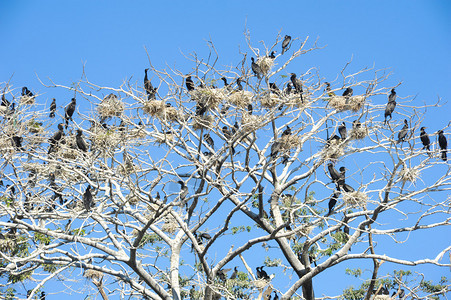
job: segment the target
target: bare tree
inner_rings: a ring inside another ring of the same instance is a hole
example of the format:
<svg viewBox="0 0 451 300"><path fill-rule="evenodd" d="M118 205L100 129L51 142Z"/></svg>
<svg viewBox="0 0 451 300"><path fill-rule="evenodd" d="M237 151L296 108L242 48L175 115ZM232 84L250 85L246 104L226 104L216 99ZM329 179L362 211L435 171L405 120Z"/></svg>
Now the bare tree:
<svg viewBox="0 0 451 300"><path fill-rule="evenodd" d="M68 87L51 81L42 83L51 95L54 88L67 91L67 99L59 99L55 118L49 119L49 106L42 95L25 93L20 96L17 89L8 83L2 84L2 122L0 142L2 185L0 223L3 229L0 238L0 269L3 300L13 294L25 296L29 286L28 300L43 291L46 284L57 279L66 279L61 292L100 294L103 299L110 297L157 299L267 299L275 292L282 299L308 299L337 297L341 295L315 295L315 276L349 260L373 261L372 275L357 289L344 287L342 296L348 299L371 299L375 294L385 298L391 289L394 297L437 297L449 291L449 283L446 279L434 284L419 271L403 270L389 275L379 273L379 266L385 262L404 268L426 264L441 269L451 267L443 257L451 248L438 249L435 257L398 257L378 251L381 243L389 247L415 238L416 233L450 225L450 167L444 160L430 129L431 145L426 148L421 144L419 131L427 108L439 104L415 106L411 97L392 94L398 86L383 87L388 75L386 70L365 69L349 75L348 62L335 80L323 78L315 68L301 72L290 67L297 58L319 48L316 43L292 38L285 53L281 55L282 37L278 36L272 45L252 46L250 35L245 33L250 52L241 53L236 66L218 67L218 53L210 41L210 55L204 60L193 54L186 57L193 62L193 70L156 69L151 65L145 72L145 81L127 82L117 88L98 86L84 78ZM390 117L385 124L384 111L390 97ZM272 254L255 262L264 249ZM362 277L361 270L353 269L348 274ZM84 278L88 279L95 285L81 284Z"/></svg>

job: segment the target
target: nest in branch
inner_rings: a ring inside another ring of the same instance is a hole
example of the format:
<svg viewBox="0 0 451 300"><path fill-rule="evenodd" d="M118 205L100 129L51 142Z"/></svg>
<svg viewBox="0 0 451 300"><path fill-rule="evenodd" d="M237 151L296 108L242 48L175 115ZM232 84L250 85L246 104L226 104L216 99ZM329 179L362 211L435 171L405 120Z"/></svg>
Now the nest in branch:
<svg viewBox="0 0 451 300"><path fill-rule="evenodd" d="M237 107L242 108L247 108L250 103L252 103L252 99L253 95L251 92L242 90L243 91L235 91L227 98L228 102Z"/></svg>
<svg viewBox="0 0 451 300"><path fill-rule="evenodd" d="M83 275L85 278L94 279L100 280L103 276L103 273L99 271L90 269L89 269L85 271Z"/></svg>
<svg viewBox="0 0 451 300"><path fill-rule="evenodd" d="M162 231L172 234L173 233L179 228L179 224L176 221L172 216L169 215L165 217L165 219L164 223L161 228Z"/></svg>
<svg viewBox="0 0 451 300"><path fill-rule="evenodd" d="M172 107L164 107L164 109L160 115L159 114L159 118L164 119L171 121L177 121L179 118L179 114L176 108L171 106Z"/></svg>
<svg viewBox="0 0 451 300"><path fill-rule="evenodd" d="M35 96L30 97L30 96L25 95L20 97L20 102L21 104L32 105L35 103Z"/></svg>
<svg viewBox="0 0 451 300"><path fill-rule="evenodd" d="M147 136L146 130L145 132L144 128L136 128L131 130L127 133L130 138L134 138L143 139Z"/></svg>
<svg viewBox="0 0 451 300"><path fill-rule="evenodd" d="M368 134L368 130L366 126L358 126L360 127L355 127L351 129L350 136L353 139L364 139Z"/></svg>
<svg viewBox="0 0 451 300"><path fill-rule="evenodd" d="M399 172L399 176L403 182L407 182L408 181L412 183L416 182L416 181L420 176L420 172L418 169L414 168L409 168L405 167Z"/></svg>
<svg viewBox="0 0 451 300"><path fill-rule="evenodd" d="M254 131L261 127L261 118L258 116L254 115L250 115L246 113L244 113L242 117L241 124L242 124L241 129L242 130L246 131L244 132L249 132Z"/></svg>
<svg viewBox="0 0 451 300"><path fill-rule="evenodd" d="M286 135L279 139L280 145L282 150L288 150L299 147L300 145L301 139L299 136L295 135Z"/></svg>
<svg viewBox="0 0 451 300"><path fill-rule="evenodd" d="M129 162L122 164L120 164L117 168L118 175L119 174L123 176L127 176L131 174L135 171L135 167L133 163Z"/></svg>
<svg viewBox="0 0 451 300"><path fill-rule="evenodd" d="M153 135L155 139L155 142L161 145L162 144L172 143L174 141L174 137L173 134L169 133L154 133Z"/></svg>
<svg viewBox="0 0 451 300"><path fill-rule="evenodd" d="M202 116L196 116L193 118L192 127L194 130L198 130L202 129L211 128L214 120L214 117L210 115L204 115Z"/></svg>
<svg viewBox="0 0 451 300"><path fill-rule="evenodd" d="M165 103L163 101L157 100L154 100L150 101L146 101L144 104L143 109L144 113L151 115L153 117L157 117L162 114L163 111L165 107Z"/></svg>
<svg viewBox="0 0 451 300"><path fill-rule="evenodd" d="M359 207L357 206L363 207L365 206L368 200L368 196L366 193L358 191L353 191L355 192L346 193L348 192L343 192L343 200L348 206L353 207Z"/></svg>
<svg viewBox="0 0 451 300"><path fill-rule="evenodd" d="M265 56L257 59L256 64L258 64L260 67L262 71L262 73L266 75L271 69L274 65L274 59Z"/></svg>
<svg viewBox="0 0 451 300"><path fill-rule="evenodd" d="M112 94L107 95L99 105L97 108L98 112L101 117L110 117L119 116L123 113L124 109L124 104L123 102L119 100L117 96L111 93Z"/></svg>
<svg viewBox="0 0 451 300"><path fill-rule="evenodd" d="M342 145L335 143L335 140L331 140L331 141L330 145L326 145L323 151L323 155L326 160L329 159L337 159L342 156L344 155L344 148Z"/></svg>
<svg viewBox="0 0 451 300"><path fill-rule="evenodd" d="M280 105L281 101L281 99L275 94L271 93L267 92L269 93L265 93L260 99L262 107L271 108L277 107Z"/></svg>
<svg viewBox="0 0 451 300"><path fill-rule="evenodd" d="M130 205L137 205L140 201L139 197L135 196L137 195L131 194L130 194L127 200Z"/></svg>
<svg viewBox="0 0 451 300"><path fill-rule="evenodd" d="M213 109L217 109L217 108L219 104L226 96L227 95L224 89L208 88L195 88L197 89L191 91L190 94L193 100L197 101L196 102L204 104L207 108L208 109L212 110Z"/></svg>
<svg viewBox="0 0 451 300"><path fill-rule="evenodd" d="M267 280L262 278L260 279L255 280L251 283L253 283L253 285L259 289L263 289L264 288L270 284L270 280Z"/></svg>
<svg viewBox="0 0 451 300"><path fill-rule="evenodd" d="M12 151L13 149L13 143L12 139L3 135L3 136L0 137L0 151L4 152L8 151Z"/></svg>
<svg viewBox="0 0 451 300"><path fill-rule="evenodd" d="M113 129L109 129L105 128L102 126L94 126L92 127L91 128L91 133L90 137L96 148L100 150L103 150L116 147L117 143L118 145L121 139L120 136L120 132L117 131Z"/></svg>
<svg viewBox="0 0 451 300"><path fill-rule="evenodd" d="M36 122L36 121L32 119L27 124L27 130L31 133L39 134L43 133L44 129L41 122Z"/></svg>
<svg viewBox="0 0 451 300"><path fill-rule="evenodd" d="M331 107L339 111L350 110L354 111L355 112L359 111L362 107L365 101L365 97L363 96L358 95L358 96L347 97L341 96L334 96L330 98L329 103Z"/></svg>

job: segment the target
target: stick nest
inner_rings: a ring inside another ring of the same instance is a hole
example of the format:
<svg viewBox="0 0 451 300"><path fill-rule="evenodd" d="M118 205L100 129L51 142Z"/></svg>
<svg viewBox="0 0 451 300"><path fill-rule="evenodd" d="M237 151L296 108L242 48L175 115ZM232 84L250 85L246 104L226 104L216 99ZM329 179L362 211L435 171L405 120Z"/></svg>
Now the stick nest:
<svg viewBox="0 0 451 300"><path fill-rule="evenodd" d="M196 116L193 118L192 127L194 130L198 130L202 129L211 128L214 120L214 117L210 115L204 116L206 115L202 116Z"/></svg>
<svg viewBox="0 0 451 300"><path fill-rule="evenodd" d="M242 119L241 121L242 125L241 129L247 132L248 131L254 131L261 127L261 118L258 116L254 115L250 115L246 113L244 115L243 113Z"/></svg>
<svg viewBox="0 0 451 300"><path fill-rule="evenodd" d="M242 90L244 91L236 91L231 94L228 98L227 100L233 105L240 108L247 108L250 103L252 103L252 99L253 95L252 92L246 91Z"/></svg>
<svg viewBox="0 0 451 300"><path fill-rule="evenodd" d="M103 273L99 271L90 269L89 269L85 271L83 275L85 278L94 279L100 280L103 276Z"/></svg>
<svg viewBox="0 0 451 300"><path fill-rule="evenodd" d="M91 133L90 138L93 143L95 148L101 151L112 151L120 143L121 139L120 132L113 129L107 129L102 126L94 126L90 128Z"/></svg>
<svg viewBox="0 0 451 300"><path fill-rule="evenodd" d="M362 108L365 101L365 97L363 96L358 95L347 98L349 97L339 96L334 96L329 99L329 103L331 107L339 111L350 110L356 112L360 110Z"/></svg>
<svg viewBox="0 0 451 300"><path fill-rule="evenodd" d="M355 207L359 207L357 206L363 207L365 206L368 200L368 196L366 193L358 191L353 191L355 192L346 193L348 192L343 192L343 200L348 206Z"/></svg>
<svg viewBox="0 0 451 300"><path fill-rule="evenodd" d="M352 128L350 133L350 137L353 139L364 139L368 134L368 130L366 126L360 126L358 127Z"/></svg>
<svg viewBox="0 0 451 300"><path fill-rule="evenodd" d="M280 104L281 103L281 99L275 94L271 93L267 93L260 98L260 99L262 107L271 108L278 107Z"/></svg>
<svg viewBox="0 0 451 300"><path fill-rule="evenodd" d="M323 155L326 160L329 159L337 159L342 156L344 155L344 147L340 144L335 143L334 139L333 141L332 139L330 145L326 145L323 151Z"/></svg>
<svg viewBox="0 0 451 300"><path fill-rule="evenodd" d="M171 234L175 232L179 226L179 225L173 217L168 215L168 216L165 217L165 221L161 228L162 231L169 233L171 233Z"/></svg>
<svg viewBox="0 0 451 300"><path fill-rule="evenodd" d="M163 101L157 100L154 100L150 101L146 101L144 104L143 109L144 113L151 115L153 117L157 117L162 114L163 111L165 107L165 103Z"/></svg>
<svg viewBox="0 0 451 300"><path fill-rule="evenodd" d="M37 122L33 119L27 123L27 130L31 133L39 134L43 133L44 129L42 126L42 122Z"/></svg>
<svg viewBox="0 0 451 300"><path fill-rule="evenodd" d="M173 134L169 133L154 133L155 142L161 145L162 144L168 144L168 142L171 143L174 141L174 137Z"/></svg>
<svg viewBox="0 0 451 300"><path fill-rule="evenodd" d="M416 181L420 176L420 172L418 169L414 168L409 168L405 167L399 172L399 176L403 182L407 182L408 181L412 183L415 183Z"/></svg>
<svg viewBox="0 0 451 300"><path fill-rule="evenodd" d="M35 103L35 96L30 97L30 96L25 95L20 97L20 102L21 104L32 105Z"/></svg>
<svg viewBox="0 0 451 300"><path fill-rule="evenodd" d="M110 117L119 116L123 113L124 109L124 104L123 102L119 100L117 96L111 93L111 94L107 95L99 105L97 108L98 112L99 113L101 117Z"/></svg>
<svg viewBox="0 0 451 300"><path fill-rule="evenodd" d="M253 285L259 289L261 289L265 288L269 283L270 285L270 281L263 278L259 279L253 281Z"/></svg>
<svg viewBox="0 0 451 300"><path fill-rule="evenodd" d="M286 135L279 139L280 145L282 150L289 150L295 148L296 148L301 145L300 144L301 140L299 136L295 135Z"/></svg>
<svg viewBox="0 0 451 300"><path fill-rule="evenodd" d="M266 75L274 65L274 59L264 56L266 57L260 57L256 62L260 67L262 71L262 73Z"/></svg>
<svg viewBox="0 0 451 300"><path fill-rule="evenodd" d="M196 102L204 104L207 108L208 109L212 110L213 109L217 109L218 106L222 99L226 98L226 93L224 89L206 88L195 88L197 89L191 91L190 94L193 100L197 101Z"/></svg>
<svg viewBox="0 0 451 300"><path fill-rule="evenodd" d="M170 121L177 121L179 118L179 114L176 108L171 106L172 107L165 107L161 114L159 115L160 119L166 119Z"/></svg>

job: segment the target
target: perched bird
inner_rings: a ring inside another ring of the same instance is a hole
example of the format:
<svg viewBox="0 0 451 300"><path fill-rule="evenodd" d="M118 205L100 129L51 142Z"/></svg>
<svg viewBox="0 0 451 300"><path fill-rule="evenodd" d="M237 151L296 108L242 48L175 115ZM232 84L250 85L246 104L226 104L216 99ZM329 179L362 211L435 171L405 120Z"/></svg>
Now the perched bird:
<svg viewBox="0 0 451 300"><path fill-rule="evenodd" d="M234 271L230 277L231 280L236 279L238 271L236 265L234 268Z"/></svg>
<svg viewBox="0 0 451 300"><path fill-rule="evenodd" d="M327 217L332 214L333 209L337 202L339 196L339 192L337 191L335 191L329 201L328 206L329 210L325 217Z"/></svg>
<svg viewBox="0 0 451 300"><path fill-rule="evenodd" d="M199 238L207 240L210 240L211 238L210 234L209 234L205 232L201 232L199 235Z"/></svg>
<svg viewBox="0 0 451 300"><path fill-rule="evenodd" d="M354 120L353 123L353 128L356 129L361 127L361 125L360 121L356 120Z"/></svg>
<svg viewBox="0 0 451 300"><path fill-rule="evenodd" d="M84 152L86 152L88 149L88 147L82 136L82 130L78 129L77 128L76 140L76 144L78 148Z"/></svg>
<svg viewBox="0 0 451 300"><path fill-rule="evenodd" d="M270 153L271 158L275 158L280 150L281 148L281 143L276 141L272 144L271 149L271 155Z"/></svg>
<svg viewBox="0 0 451 300"><path fill-rule="evenodd" d="M290 78L292 83L295 90L295 93L299 94L302 102L303 102L303 97L302 93L303 93L302 83L300 79L296 78L297 75L295 73L291 73L291 77Z"/></svg>
<svg viewBox="0 0 451 300"><path fill-rule="evenodd" d="M269 83L270 91L271 92L277 95L280 95L280 90L275 83Z"/></svg>
<svg viewBox="0 0 451 300"><path fill-rule="evenodd" d="M399 131L398 135L398 139L397 143L405 142L404 141L407 135L408 129L408 123L407 119L404 119L404 124L403 128Z"/></svg>
<svg viewBox="0 0 451 300"><path fill-rule="evenodd" d="M248 107L247 107L249 115L252 115L253 111L253 107L252 104L248 104Z"/></svg>
<svg viewBox="0 0 451 300"><path fill-rule="evenodd" d="M191 91L195 89L195 86L193 81L190 75L188 75L185 80L185 83L188 91Z"/></svg>
<svg viewBox="0 0 451 300"><path fill-rule="evenodd" d="M183 181L179 180L178 182L181 186L180 194L180 198L182 205L185 204L186 197L188 194L188 188Z"/></svg>
<svg viewBox="0 0 451 300"><path fill-rule="evenodd" d="M217 275L221 281L225 282L227 279L227 275L226 275L228 271L232 270L230 269L220 269L217 273Z"/></svg>
<svg viewBox="0 0 451 300"><path fill-rule="evenodd" d="M291 133L291 128L287 125L285 130L283 131L281 137L282 135L282 137L291 135L292 131Z"/></svg>
<svg viewBox="0 0 451 300"><path fill-rule="evenodd" d="M346 139L347 134L347 130L345 122L341 122L343 123L338 127L338 131L340 135L342 140Z"/></svg>
<svg viewBox="0 0 451 300"><path fill-rule="evenodd" d="M40 295L40 300L45 300L46 296L46 295L44 291L42 291Z"/></svg>
<svg viewBox="0 0 451 300"><path fill-rule="evenodd" d="M399 297L400 299L404 298L405 294L405 290L404 289L400 289Z"/></svg>
<svg viewBox="0 0 451 300"><path fill-rule="evenodd" d="M199 102L196 103L196 115L199 116L203 116L204 114L207 110L207 105L203 104L205 103L199 101Z"/></svg>
<svg viewBox="0 0 451 300"><path fill-rule="evenodd" d="M267 272L263 270L263 267L265 266L261 266L259 271L257 269L257 279L262 279L269 280L270 278L267 273ZM259 276L260 274L260 278Z"/></svg>
<svg viewBox="0 0 451 300"><path fill-rule="evenodd" d="M50 118L54 118L55 117L56 107L56 100L57 99L53 98L51 103L50 106L50 112L49 116Z"/></svg>
<svg viewBox="0 0 451 300"><path fill-rule="evenodd" d="M282 55L288 50L288 46L289 46L291 40L291 36L287 35L286 34L282 43Z"/></svg>
<svg viewBox="0 0 451 300"><path fill-rule="evenodd" d="M93 206L94 206L92 193L91 192L91 187L89 184L85 191L83 195L83 204L86 211L90 211Z"/></svg>
<svg viewBox="0 0 451 300"><path fill-rule="evenodd" d="M238 132L239 128L239 126L238 122L235 121L235 122L232 128L231 127L232 133L234 135Z"/></svg>
<svg viewBox="0 0 451 300"><path fill-rule="evenodd" d="M391 93L388 98L388 102L386 106L384 115L385 119L384 124L387 124L389 120L387 120L387 117L390 117L390 121L392 118L392 114L396 106L396 93L394 87L391 91Z"/></svg>
<svg viewBox="0 0 451 300"><path fill-rule="evenodd" d="M423 145L423 148L421 149L427 149L427 151L430 151L430 139L428 135L425 131L425 128L427 127L421 127L420 130L420 139Z"/></svg>
<svg viewBox="0 0 451 300"><path fill-rule="evenodd" d="M224 84L224 86L226 89L226 90L230 92L231 90L232 92L232 87L228 84L227 79L228 78L222 77L219 79L223 80Z"/></svg>
<svg viewBox="0 0 451 300"><path fill-rule="evenodd" d="M52 153L55 149L54 149L57 145L64 135L64 131L63 133L64 128L62 123L58 124L58 130L49 140L50 146L48 152L48 154Z"/></svg>
<svg viewBox="0 0 451 300"><path fill-rule="evenodd" d="M227 141L229 141L232 137L232 133L227 126L223 126L222 130L222 134L223 133L226 140Z"/></svg>
<svg viewBox="0 0 451 300"><path fill-rule="evenodd" d="M342 166L339 170L340 170L340 179L338 182L338 186L346 192L350 193L356 191L351 186L345 183L346 173L345 175L346 169L346 168Z"/></svg>
<svg viewBox="0 0 451 300"><path fill-rule="evenodd" d="M72 117L74 113L76 106L76 99L74 98L72 98L70 103L66 106L65 111L65 118L66 128L67 128L69 120L72 120Z"/></svg>
<svg viewBox="0 0 451 300"><path fill-rule="evenodd" d="M256 78L261 79L261 74L263 73L261 68L255 61L253 57L251 57L251 61L252 61L251 66L253 73L258 77Z"/></svg>
<svg viewBox="0 0 451 300"><path fill-rule="evenodd" d="M23 137L19 136L14 136L12 137L13 143L13 145L15 149L20 151L24 151L26 150L22 147Z"/></svg>
<svg viewBox="0 0 451 300"><path fill-rule="evenodd" d="M273 300L279 300L279 299L278 295L276 291L274 291L274 296Z"/></svg>
<svg viewBox="0 0 451 300"><path fill-rule="evenodd" d="M147 97L148 95L148 100L152 99L156 99L156 93L157 89L156 87L154 88L151 82L148 78L148 77L147 73L149 69L147 68L145 69L144 86L146 91Z"/></svg>
<svg viewBox="0 0 451 300"><path fill-rule="evenodd" d="M242 82L242 78L240 77L238 77L236 81L236 83L238 87L238 91L242 91L243 89L243 87L241 83Z"/></svg>
<svg viewBox="0 0 451 300"><path fill-rule="evenodd" d="M438 133L438 140L441 151L441 157L443 161L447 161L447 140L443 132L443 130L439 130Z"/></svg>
<svg viewBox="0 0 451 300"><path fill-rule="evenodd" d="M6 87L5 87L3 91L2 96L1 106L4 106L6 108L10 106L10 102L7 100L5 95Z"/></svg>
<svg viewBox="0 0 451 300"><path fill-rule="evenodd" d="M326 142L326 146L328 147L332 145L333 144L339 144L341 139L340 138L338 135L333 135L329 137Z"/></svg>
<svg viewBox="0 0 451 300"><path fill-rule="evenodd" d="M339 186L338 182L339 182L341 178L341 174L336 170L332 163L328 163L327 165L330 176L333 182L336 183L337 187L338 191L339 190Z"/></svg>
<svg viewBox="0 0 451 300"><path fill-rule="evenodd" d="M269 56L269 58L274 59L277 57L275 55L276 51L272 51Z"/></svg>
<svg viewBox="0 0 451 300"><path fill-rule="evenodd" d="M214 149L214 142L212 138L209 133L205 133L207 134L203 134L205 135L203 136L207 144L213 149Z"/></svg>
<svg viewBox="0 0 451 300"><path fill-rule="evenodd" d="M24 96L32 97L34 96L32 92L28 90L28 88L27 87L23 87L22 90L21 95Z"/></svg>
<svg viewBox="0 0 451 300"><path fill-rule="evenodd" d="M286 96L290 94L292 90L292 86L291 82L288 82L286 88L284 89L284 93Z"/></svg>
<svg viewBox="0 0 451 300"><path fill-rule="evenodd" d="M326 86L326 91L329 97L331 97L336 96L334 92L331 91L330 84L329 82L325 82Z"/></svg>
<svg viewBox="0 0 451 300"><path fill-rule="evenodd" d="M350 98L348 97L351 97L353 94L353 89L349 87L343 92L342 96Z"/></svg>

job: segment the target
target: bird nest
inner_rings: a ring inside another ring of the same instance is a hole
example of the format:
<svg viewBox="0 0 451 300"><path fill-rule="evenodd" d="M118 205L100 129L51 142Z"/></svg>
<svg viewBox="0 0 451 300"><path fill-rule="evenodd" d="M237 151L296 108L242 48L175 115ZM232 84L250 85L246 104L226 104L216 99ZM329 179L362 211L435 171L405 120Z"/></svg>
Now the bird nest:
<svg viewBox="0 0 451 300"><path fill-rule="evenodd" d="M119 116L123 113L124 109L124 104L123 102L119 100L117 96L113 94L108 94L98 106L97 108L98 112L101 117L110 117Z"/></svg>
<svg viewBox="0 0 451 300"><path fill-rule="evenodd" d="M202 129L211 128L214 120L214 117L210 115L206 115L208 116L196 116L193 118L192 127L194 130L198 130Z"/></svg>
<svg viewBox="0 0 451 300"><path fill-rule="evenodd" d="M262 71L263 74L268 74L268 73L274 65L274 59L264 56L266 57L260 57L256 62L260 67Z"/></svg>
<svg viewBox="0 0 451 300"><path fill-rule="evenodd" d="M357 206L363 207L365 206L368 200L368 196L366 193L358 191L353 191L355 192L346 193L348 192L343 192L343 200L348 206L353 207L359 207Z"/></svg>
<svg viewBox="0 0 451 300"><path fill-rule="evenodd" d="M101 126L95 126L91 128L91 133L90 137L96 149L98 149L102 151L108 151L113 149L118 145L121 140L120 133L115 130L107 129Z"/></svg>
<svg viewBox="0 0 451 300"><path fill-rule="evenodd" d="M351 110L355 112L359 111L362 107L365 101L365 97L363 96L358 95L358 96L347 97L341 96L334 96L329 99L329 103L331 107L339 111L350 110Z"/></svg>
<svg viewBox="0 0 451 300"><path fill-rule="evenodd" d="M241 120L242 125L241 129L245 131L245 132L250 131L254 131L261 127L261 118L258 116L254 115L250 115L246 113L242 115L242 122Z"/></svg>
<svg viewBox="0 0 451 300"><path fill-rule="evenodd" d="M177 121L179 118L179 114L176 108L171 106L172 107L165 107L161 114L158 117L161 119L165 119L171 121Z"/></svg>
<svg viewBox="0 0 451 300"><path fill-rule="evenodd" d="M263 289L264 288L270 284L270 281L263 278L255 280L251 283L253 283L253 285L259 289Z"/></svg>
<svg viewBox="0 0 451 300"><path fill-rule="evenodd" d="M27 130L31 133L39 134L43 133L44 129L41 122L36 122L36 121L32 119L27 124Z"/></svg>
<svg viewBox="0 0 451 300"><path fill-rule="evenodd" d="M89 269L85 271L83 275L85 278L94 279L100 280L103 276L103 273L99 271L90 269Z"/></svg>
<svg viewBox="0 0 451 300"><path fill-rule="evenodd" d="M30 96L25 95L20 97L20 102L21 104L32 105L35 103L35 96L30 97Z"/></svg>
<svg viewBox="0 0 451 300"><path fill-rule="evenodd" d="M420 172L418 169L414 168L407 168L405 167L399 172L399 176L403 182L407 182L408 181L414 183L420 176Z"/></svg>
<svg viewBox="0 0 451 300"><path fill-rule="evenodd" d="M364 126L359 126L361 127L356 127L351 129L350 136L353 139L364 139L368 134L368 129Z"/></svg>
<svg viewBox="0 0 451 300"><path fill-rule="evenodd" d="M291 108L294 107L304 107L307 102L306 97L304 94L302 97L298 94L291 94L288 96L288 100L286 103L287 106Z"/></svg>
<svg viewBox="0 0 451 300"><path fill-rule="evenodd" d="M282 150L289 150L295 148L297 148L300 144L301 140L299 136L295 135L286 135L279 139L280 146Z"/></svg>
<svg viewBox="0 0 451 300"><path fill-rule="evenodd" d="M151 115L152 117L156 117L162 114L163 111L165 107L165 103L163 101L157 100L154 100L150 101L146 101L144 104L143 109L144 113Z"/></svg>
<svg viewBox="0 0 451 300"><path fill-rule="evenodd" d="M127 163L121 164L117 167L117 171L120 175L127 176L131 174L135 171L135 167L133 163L129 162Z"/></svg>
<svg viewBox="0 0 451 300"><path fill-rule="evenodd" d="M246 91L242 90L244 91L236 91L231 94L228 98L228 102L237 107L242 108L247 108L250 103L252 103L252 99L253 95L252 92Z"/></svg>
<svg viewBox="0 0 451 300"><path fill-rule="evenodd" d="M323 155L326 160L329 159L337 159L342 156L344 155L344 149L342 145L335 143L335 141L333 139L330 144L331 145L326 145L323 151Z"/></svg>
<svg viewBox="0 0 451 300"><path fill-rule="evenodd" d="M197 88L195 89L190 92L192 99L199 103L201 103L205 105L208 109L216 109L221 101L223 99L226 97L226 93L223 89L209 88Z"/></svg>
<svg viewBox="0 0 451 300"><path fill-rule="evenodd" d="M0 151L12 151L13 149L13 143L12 139L11 139L7 137L0 137Z"/></svg>
<svg viewBox="0 0 451 300"><path fill-rule="evenodd" d="M265 93L260 99L260 100L262 107L271 108L280 106L281 100L277 95L267 92L269 93Z"/></svg>
<svg viewBox="0 0 451 300"><path fill-rule="evenodd" d="M156 133L153 135L155 139L155 142L161 145L162 144L167 144L168 142L172 143L174 141L174 137L173 134L169 133Z"/></svg>
<svg viewBox="0 0 451 300"><path fill-rule="evenodd" d="M173 233L179 228L179 224L176 221L172 216L166 216L165 219L165 221L161 228L162 231L172 234Z"/></svg>

